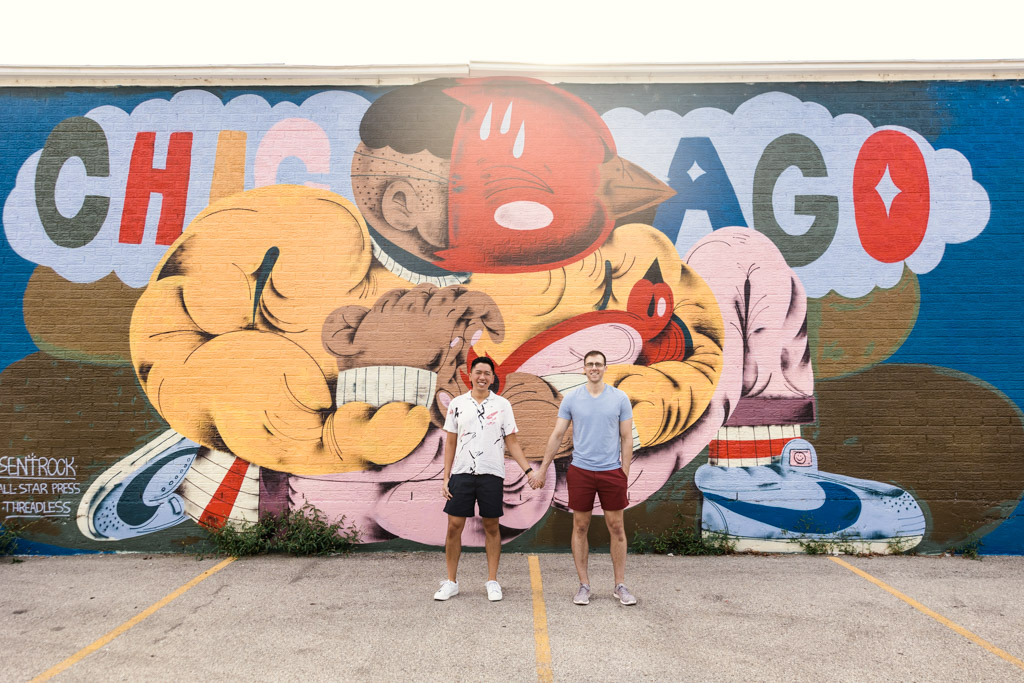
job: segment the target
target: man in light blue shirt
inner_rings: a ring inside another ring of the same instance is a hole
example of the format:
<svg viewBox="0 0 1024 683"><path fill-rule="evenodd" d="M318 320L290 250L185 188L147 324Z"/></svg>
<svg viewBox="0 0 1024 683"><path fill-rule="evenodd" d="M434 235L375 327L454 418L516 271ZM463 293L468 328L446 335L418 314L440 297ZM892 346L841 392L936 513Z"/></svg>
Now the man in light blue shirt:
<svg viewBox="0 0 1024 683"><path fill-rule="evenodd" d="M627 544L623 521L625 508L628 504L627 489L632 453L632 410L628 396L622 391L603 382L606 366L605 355L599 351L589 351L584 358L584 368L588 383L567 394L562 401L555 427L549 439L543 462L531 477L531 484L535 487L543 484L546 472L570 424L573 428L573 453L567 476L569 506L573 512L574 522L571 546L580 584L574 599L575 604L584 605L589 603L591 592L588 570L589 548L588 535L596 494L599 498L611 539L610 547L615 581L614 596L624 605L636 605L636 599L623 583Z"/></svg>

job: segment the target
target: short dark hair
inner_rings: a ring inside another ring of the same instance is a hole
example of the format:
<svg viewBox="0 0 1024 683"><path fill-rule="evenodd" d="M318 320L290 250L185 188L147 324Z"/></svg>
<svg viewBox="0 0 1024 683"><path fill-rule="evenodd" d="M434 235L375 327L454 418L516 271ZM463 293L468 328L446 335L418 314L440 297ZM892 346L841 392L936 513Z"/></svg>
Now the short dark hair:
<svg viewBox="0 0 1024 683"><path fill-rule="evenodd" d="M442 159L451 159L456 129L466 105L444 93L445 89L459 85L456 79L435 79L411 85L400 86L375 99L361 119L359 128L361 141L370 149L390 147L400 154L412 155L425 150Z"/></svg>
<svg viewBox="0 0 1024 683"><path fill-rule="evenodd" d="M594 355L600 355L602 359L603 364L607 365L607 361L604 353L598 350L591 350L584 355L583 360L585 364L587 358Z"/></svg>
<svg viewBox="0 0 1024 683"><path fill-rule="evenodd" d="M492 359L486 356L481 356L476 358L471 362L470 367L470 373L477 364L484 363L490 366L492 373L497 374L495 365Z"/></svg>

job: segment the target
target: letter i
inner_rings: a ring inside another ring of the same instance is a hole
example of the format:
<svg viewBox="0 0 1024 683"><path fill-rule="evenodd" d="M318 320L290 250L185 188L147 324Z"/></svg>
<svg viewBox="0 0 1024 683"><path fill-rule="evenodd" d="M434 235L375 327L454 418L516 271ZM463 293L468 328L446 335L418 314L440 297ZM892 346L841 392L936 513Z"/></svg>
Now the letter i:
<svg viewBox="0 0 1024 683"><path fill-rule="evenodd" d="M242 192L244 188L247 134L242 131L223 130L219 134L214 168L209 200L211 204L226 197Z"/></svg>

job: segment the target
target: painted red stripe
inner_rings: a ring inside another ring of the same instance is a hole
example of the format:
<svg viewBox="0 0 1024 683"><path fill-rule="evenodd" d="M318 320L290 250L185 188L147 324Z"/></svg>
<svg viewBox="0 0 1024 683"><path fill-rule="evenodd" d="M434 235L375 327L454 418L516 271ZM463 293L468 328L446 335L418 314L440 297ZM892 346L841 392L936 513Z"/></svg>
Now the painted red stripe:
<svg viewBox="0 0 1024 683"><path fill-rule="evenodd" d="M198 520L201 525L213 528L219 528L223 527L235 503L249 465L247 461L235 457L234 461Z"/></svg>
<svg viewBox="0 0 1024 683"><path fill-rule="evenodd" d="M709 457L713 459L724 460L747 458L767 458L776 456L781 454L783 448L790 438L780 438L778 439L743 440L715 439L709 445Z"/></svg>

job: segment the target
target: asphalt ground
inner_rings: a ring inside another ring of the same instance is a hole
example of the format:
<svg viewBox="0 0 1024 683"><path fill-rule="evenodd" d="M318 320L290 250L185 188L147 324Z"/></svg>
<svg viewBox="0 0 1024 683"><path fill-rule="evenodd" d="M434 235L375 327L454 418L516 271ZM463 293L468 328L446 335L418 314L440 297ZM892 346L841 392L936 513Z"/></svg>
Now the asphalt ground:
<svg viewBox="0 0 1024 683"><path fill-rule="evenodd" d="M431 598L444 574L443 554L437 552L365 553L325 558L262 557L233 560L175 555L122 555L8 558L0 561L0 680L133 681L137 680L432 681L683 681L712 679L730 681L1024 681L1024 558L987 556L979 561L949 557L851 557L746 555L719 557L629 556L626 582L639 599L637 606L623 607L613 597L610 556L591 553L592 602L585 607L572 604L577 582L570 554L503 554L500 573L505 599L491 604L484 593L485 555L464 552L459 574L461 594L444 603Z"/></svg>

